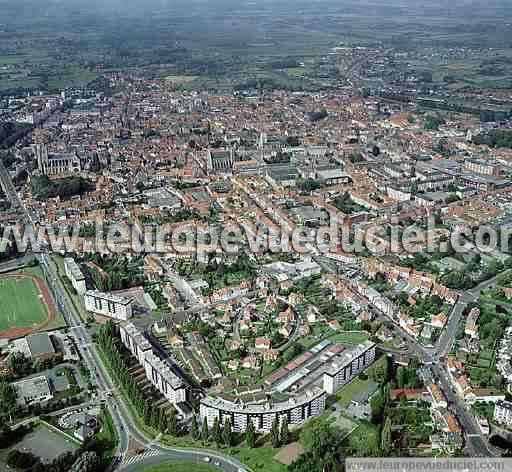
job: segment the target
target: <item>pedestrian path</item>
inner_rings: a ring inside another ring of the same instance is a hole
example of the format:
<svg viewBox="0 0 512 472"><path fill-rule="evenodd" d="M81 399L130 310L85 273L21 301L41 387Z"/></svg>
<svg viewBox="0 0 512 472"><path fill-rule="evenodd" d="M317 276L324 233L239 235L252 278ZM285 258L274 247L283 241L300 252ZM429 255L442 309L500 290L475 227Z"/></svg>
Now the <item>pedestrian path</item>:
<svg viewBox="0 0 512 472"><path fill-rule="evenodd" d="M157 450L149 450L141 454L135 455L125 459L123 462L123 466L129 466L137 463L142 462L146 459L152 457L159 455L159 451Z"/></svg>

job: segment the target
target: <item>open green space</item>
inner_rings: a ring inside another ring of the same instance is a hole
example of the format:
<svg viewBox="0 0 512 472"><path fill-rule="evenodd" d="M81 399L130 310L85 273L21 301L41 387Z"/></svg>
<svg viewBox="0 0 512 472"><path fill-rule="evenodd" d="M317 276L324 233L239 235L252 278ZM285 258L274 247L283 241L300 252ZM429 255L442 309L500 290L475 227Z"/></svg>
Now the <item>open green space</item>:
<svg viewBox="0 0 512 472"><path fill-rule="evenodd" d="M356 429L344 439L343 444L347 454L347 456L351 456L355 455L359 457L371 456L372 453L379 450L380 437L378 427L370 422L365 421L361 421Z"/></svg>
<svg viewBox="0 0 512 472"><path fill-rule="evenodd" d="M343 387L336 395L339 404L345 408L349 405L354 397L359 394L363 392L368 388L371 383L371 380L361 380L360 378L356 378L348 384Z"/></svg>
<svg viewBox="0 0 512 472"><path fill-rule="evenodd" d="M99 419L101 425L101 429L96 435L96 440L102 443L105 448L103 452L105 457L109 458L113 458L115 454L116 447L118 439L117 431L110 413L108 409L104 409Z"/></svg>
<svg viewBox="0 0 512 472"><path fill-rule="evenodd" d="M219 470L219 468L203 463L181 462L176 462L170 461L154 466L152 466L141 469L142 472L214 472Z"/></svg>
<svg viewBox="0 0 512 472"><path fill-rule="evenodd" d="M0 280L0 312L2 315L0 318L0 330L2 331L13 328L22 328L35 326L44 322L47 318L48 314L38 289L34 281L28 278L17 279L13 277L2 277Z"/></svg>
<svg viewBox="0 0 512 472"><path fill-rule="evenodd" d="M165 435L161 438L163 443L172 447L185 448L200 448L204 449L205 454L208 454L208 450L218 450L224 454L235 458L255 471L270 472L286 472L286 466L276 461L273 457L280 451L267 443L261 444L265 438L253 449L246 447L244 443L237 447L224 447L218 448L212 441L205 444L201 441L196 441L190 435L177 437Z"/></svg>
<svg viewBox="0 0 512 472"><path fill-rule="evenodd" d="M364 331L345 331L334 333L332 331L329 327L325 326L325 328L315 327L312 335L305 336L300 339L299 342L305 349L309 349L324 340L328 339L335 343L339 343L348 347L356 345L368 340L369 334Z"/></svg>

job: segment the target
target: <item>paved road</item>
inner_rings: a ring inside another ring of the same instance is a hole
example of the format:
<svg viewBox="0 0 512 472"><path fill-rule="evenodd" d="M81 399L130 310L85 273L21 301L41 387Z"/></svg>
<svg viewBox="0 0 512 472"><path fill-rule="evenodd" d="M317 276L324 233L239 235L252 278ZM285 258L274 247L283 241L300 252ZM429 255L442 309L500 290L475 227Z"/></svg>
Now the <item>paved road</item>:
<svg viewBox="0 0 512 472"><path fill-rule="evenodd" d="M437 360L447 355L450 351L454 342L457 329L463 313L469 303L477 301L481 293L495 286L496 281L499 276L510 271L507 270L483 282L473 289L463 292L453 309L447 324L437 343L434 353Z"/></svg>
<svg viewBox="0 0 512 472"><path fill-rule="evenodd" d="M440 358L450 351L454 341L458 324L468 303L476 300L481 292L493 286L498 275L471 290L463 293L454 307L444 331L433 348L426 348L396 324L394 326L406 341L409 355L415 354L422 363L431 367L434 374L464 430L465 434L467 451L471 457L495 457L500 455L498 451L492 448L484 438L474 417L463 400L455 392L451 379L445 366L440 362ZM341 277L330 264L322 263L322 267L332 273ZM386 320L391 319L374 307L374 311Z"/></svg>
<svg viewBox="0 0 512 472"><path fill-rule="evenodd" d="M91 374L91 381L97 385L100 394L104 396L107 405L118 433L119 441L116 454L122 468L127 455L130 440L133 439L155 451L154 455L161 460L172 456L173 459L196 462L198 457L204 457L206 452L199 450L183 450L166 446L148 437L137 425L125 403L122 395L111 395L117 391L117 386L102 361L88 331L71 303L59 277L57 269L47 252L34 254L41 266L52 294L70 329L71 334L75 337L80 354ZM34 217L22 204L13 185L10 177L2 162L0 162L0 182L13 207L19 209L22 214L21 222L34 227L35 223ZM209 456L214 457L221 470L228 472L249 470L246 466L231 458L218 453L207 452Z"/></svg>

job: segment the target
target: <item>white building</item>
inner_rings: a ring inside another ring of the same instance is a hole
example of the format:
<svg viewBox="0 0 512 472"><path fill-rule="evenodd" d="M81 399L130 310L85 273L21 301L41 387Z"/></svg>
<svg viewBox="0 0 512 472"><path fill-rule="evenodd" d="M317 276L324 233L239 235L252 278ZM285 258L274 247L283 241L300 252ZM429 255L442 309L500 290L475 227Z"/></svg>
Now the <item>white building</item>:
<svg viewBox="0 0 512 472"><path fill-rule="evenodd" d="M321 388L315 387L300 395L292 397L287 401L278 403L244 404L236 403L217 397L208 396L202 399L200 405L200 417L202 422L206 419L211 428L216 418L222 426L228 417L234 431L240 433L245 432L249 421L253 421L256 432L269 433L276 418L280 424L285 418L290 426L301 425L311 418L318 416L325 410L326 394Z"/></svg>
<svg viewBox="0 0 512 472"><path fill-rule="evenodd" d="M494 420L499 424L510 426L512 425L512 402L506 401L499 401L495 404L494 413Z"/></svg>
<svg viewBox="0 0 512 472"><path fill-rule="evenodd" d="M186 390L185 385L181 379L173 372L169 364L164 360L162 360L151 351L145 354L144 368L146 373L146 376L157 389L172 405L186 401Z"/></svg>
<svg viewBox="0 0 512 472"><path fill-rule="evenodd" d="M27 379L11 384L16 391L18 396L17 401L19 405L26 406L36 403L42 403L51 400L53 396L48 380L44 375Z"/></svg>
<svg viewBox="0 0 512 472"><path fill-rule="evenodd" d="M144 368L146 376L155 387L171 404L175 405L186 401L186 386L180 377L173 371L172 366L166 359L162 360L155 354L151 345L142 332L132 323L122 324L120 330L121 338L123 343L137 359Z"/></svg>
<svg viewBox="0 0 512 472"><path fill-rule="evenodd" d="M128 323L120 325L120 334L123 343L143 367L144 365L145 357L147 353L152 351L152 347L151 344L142 333L133 323Z"/></svg>
<svg viewBox="0 0 512 472"><path fill-rule="evenodd" d="M74 288L79 295L84 295L86 292L86 287L85 278L80 268L73 258L65 258L64 263L65 271L66 275L71 282Z"/></svg>
<svg viewBox="0 0 512 472"><path fill-rule="evenodd" d="M132 300L110 294L97 291L87 291L85 294L85 307L87 311L112 318L121 321L125 321L132 317Z"/></svg>
<svg viewBox="0 0 512 472"><path fill-rule="evenodd" d="M366 368L373 363L375 356L375 352L376 344L370 341L366 341L355 348L339 356L330 369L324 373L323 380L323 389L329 394L333 394L339 390L342 386L349 382L358 375Z"/></svg>

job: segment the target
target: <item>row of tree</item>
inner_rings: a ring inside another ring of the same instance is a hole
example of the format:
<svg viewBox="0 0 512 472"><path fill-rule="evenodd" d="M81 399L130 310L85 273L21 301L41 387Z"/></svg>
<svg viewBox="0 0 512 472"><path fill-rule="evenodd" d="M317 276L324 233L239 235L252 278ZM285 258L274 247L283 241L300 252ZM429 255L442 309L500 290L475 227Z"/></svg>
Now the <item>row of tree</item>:
<svg viewBox="0 0 512 472"><path fill-rule="evenodd" d="M211 431L206 418L203 421L201 430L200 431L196 415L192 419L190 434L194 440L201 440L203 444L211 440L218 446L223 445L230 447L234 442L234 436L229 418L226 418L223 427L220 423L218 418L215 418ZM280 425L277 417L272 425L270 436L273 447L277 448L282 446L288 444L290 436L288 422L285 418ZM256 447L257 435L253 421L249 421L245 433L245 440L248 447L252 448Z"/></svg>
<svg viewBox="0 0 512 472"><path fill-rule="evenodd" d="M172 423L176 422L176 417L172 415L168 416L164 409L154 407L153 399L143 392L133 377L130 373L121 353L122 348L116 327L113 323L109 322L101 327L98 332L97 339L98 343L108 360L117 379L124 389L130 401L134 406L146 425L150 426L163 433L170 427L177 433L177 426Z"/></svg>
<svg viewBox="0 0 512 472"><path fill-rule="evenodd" d="M222 428L218 419L219 418L215 418L214 423L210 431L206 417L203 421L201 430L200 431L196 415L192 419L191 428L190 432L193 439L197 440L201 440L203 444L211 440L216 443L217 447L224 445L229 447L233 445L234 440L234 436L229 418L226 418Z"/></svg>

